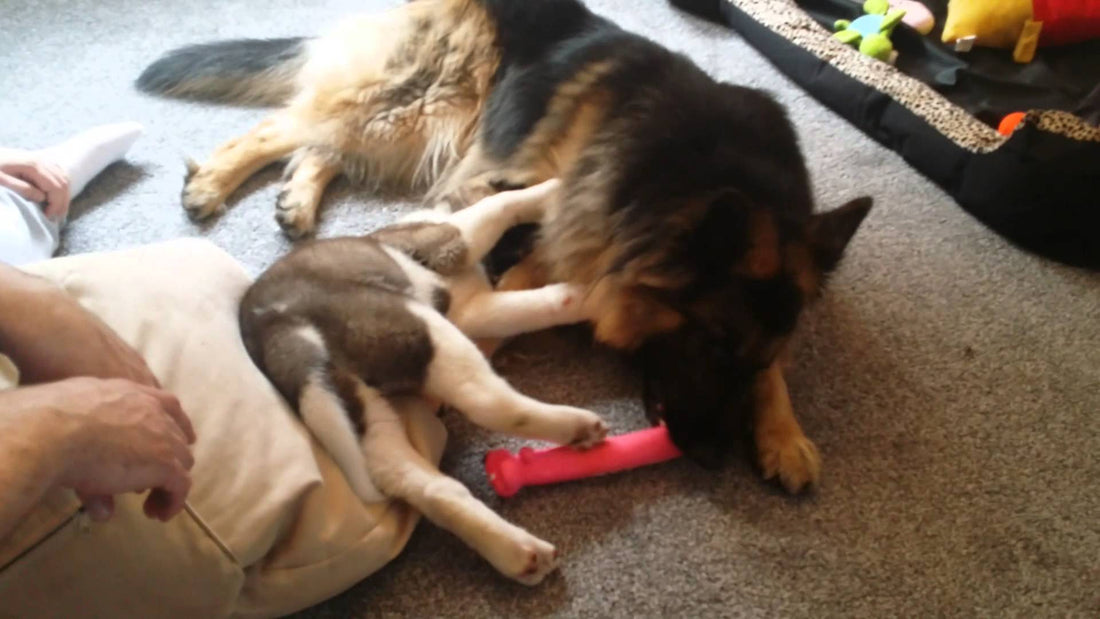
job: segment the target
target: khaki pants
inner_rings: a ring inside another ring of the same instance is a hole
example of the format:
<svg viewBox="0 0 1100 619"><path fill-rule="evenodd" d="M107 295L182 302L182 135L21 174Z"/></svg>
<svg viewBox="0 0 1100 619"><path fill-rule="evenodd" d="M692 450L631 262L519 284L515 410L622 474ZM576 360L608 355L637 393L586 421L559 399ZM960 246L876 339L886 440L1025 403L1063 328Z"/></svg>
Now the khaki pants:
<svg viewBox="0 0 1100 619"><path fill-rule="evenodd" d="M342 475L247 356L237 330L237 302L251 280L238 263L207 241L181 240L131 250L54 259L27 268L58 283L141 352L164 387L176 394L194 423L198 437L188 510L167 524L146 519L141 512L142 495L116 498L116 514L108 523L91 523L70 491L58 491L49 496L12 535L0 542L0 617L161 617L279 616L302 609L341 592L382 567L403 549L419 517L402 503L363 504L350 489ZM427 408L413 413L406 422L413 444L437 463L446 437L443 426Z"/></svg>

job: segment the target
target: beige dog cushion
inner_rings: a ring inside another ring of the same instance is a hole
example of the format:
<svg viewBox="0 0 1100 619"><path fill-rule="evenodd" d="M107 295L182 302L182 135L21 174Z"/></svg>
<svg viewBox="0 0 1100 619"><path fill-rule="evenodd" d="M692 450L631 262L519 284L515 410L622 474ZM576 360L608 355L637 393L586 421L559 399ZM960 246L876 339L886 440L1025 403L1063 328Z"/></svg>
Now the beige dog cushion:
<svg viewBox="0 0 1100 619"><path fill-rule="evenodd" d="M400 552L416 524L417 514L398 502L364 505L349 489L342 475L247 356L237 330L237 302L252 279L235 260L208 242L192 238L124 251L54 259L27 269L56 281L142 353L162 384L179 397L198 434L189 511L165 526L140 518L140 497L129 497L118 506L138 515L118 517L105 524L90 523L78 513L72 493L57 493L11 538L0 543L0 597L0 613L26 616L63 615L78 609L81 616L97 616L96 608L111 616L198 615L273 616L292 612L337 594L380 568ZM426 407L412 414L407 427L414 445L433 462L439 460L445 438L443 426ZM18 608L7 603L15 598L24 603ZM143 600L142 590L158 597ZM54 536L42 543L45 531Z"/></svg>

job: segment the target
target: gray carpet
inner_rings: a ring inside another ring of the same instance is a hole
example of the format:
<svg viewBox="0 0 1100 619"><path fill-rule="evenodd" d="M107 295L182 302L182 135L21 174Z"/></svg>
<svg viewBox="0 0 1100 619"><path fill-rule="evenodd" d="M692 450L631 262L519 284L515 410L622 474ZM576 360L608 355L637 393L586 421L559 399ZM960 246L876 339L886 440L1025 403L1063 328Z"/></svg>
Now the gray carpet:
<svg viewBox="0 0 1100 619"><path fill-rule="evenodd" d="M379 573L305 616L688 616L1096 616L1100 611L1100 500L1096 493L1100 470L1100 278L1023 254L982 227L925 179L791 85L737 36L675 12L662 1L597 0L593 8L690 56L719 77L772 90L789 108L802 137L821 204L831 205L868 191L878 200L825 298L804 324L789 382L796 409L824 455L825 479L815 496L794 501L761 481L745 462L713 475L681 461L592 481L527 491L509 502L493 499L479 466L486 449L515 443L449 418L452 437L443 466L513 521L558 544L566 560L561 572L533 590L506 582L450 535L424 523L401 556ZM169 47L210 38L310 34L349 11L393 6L398 0L269 1L223 0L6 0L0 11L0 144L32 147L51 143L94 123L135 118L149 127L126 163L114 166L78 200L63 250L72 253L109 249L183 236L206 236L257 270L288 248L272 218L278 171L267 171L244 188L227 214L204 228L190 224L178 205L184 154L202 157L221 141L248 128L263 112L152 100L138 95L129 85L145 64ZM530 339L504 361L508 376L522 389L541 398L591 406L621 431L641 427L637 379L627 368L575 338L556 335ZM389 220L409 205L376 200L340 182L326 202L321 235L365 231Z"/></svg>

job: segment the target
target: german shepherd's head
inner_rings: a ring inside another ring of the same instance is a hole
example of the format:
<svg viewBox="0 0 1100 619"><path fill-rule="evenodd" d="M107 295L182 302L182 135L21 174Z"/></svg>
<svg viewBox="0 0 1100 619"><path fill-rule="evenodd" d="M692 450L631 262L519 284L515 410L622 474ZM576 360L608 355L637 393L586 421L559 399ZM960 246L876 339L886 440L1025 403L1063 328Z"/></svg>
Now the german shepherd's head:
<svg viewBox="0 0 1100 619"><path fill-rule="evenodd" d="M829 212L815 214L808 175L793 128L783 108L769 96L757 90L716 83L698 71L685 70L662 88L648 91L642 107L635 92L630 101L642 114L611 110L605 133L597 138L589 153L613 164L579 161L573 185L584 192L603 184L613 228L610 253L605 253L594 294L601 298L595 337L616 347L636 350L644 369L647 412L652 420L664 419L677 446L700 463L716 465L751 420L753 388L759 374L776 361L805 307L814 299L872 205L871 198L859 198Z"/></svg>
<svg viewBox="0 0 1100 619"><path fill-rule="evenodd" d="M753 411L756 377L778 359L805 306L816 297L827 274L836 266L850 238L872 205L869 198L859 198L835 210L802 220L786 217L734 190L711 199L708 212L689 235L670 245L667 260L680 274L661 281L647 278L636 294L650 297L657 311L672 311L679 317L674 328L648 336L639 350L644 371L646 411L651 420L664 419L676 444L695 461L716 467L737 436L744 431Z"/></svg>

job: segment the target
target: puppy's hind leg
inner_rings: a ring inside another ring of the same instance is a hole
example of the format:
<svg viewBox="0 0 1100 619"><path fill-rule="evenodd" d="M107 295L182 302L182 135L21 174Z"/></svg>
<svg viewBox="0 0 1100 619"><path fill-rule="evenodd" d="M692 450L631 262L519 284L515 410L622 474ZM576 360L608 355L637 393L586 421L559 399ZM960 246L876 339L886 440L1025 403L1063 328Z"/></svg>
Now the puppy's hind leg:
<svg viewBox="0 0 1100 619"><path fill-rule="evenodd" d="M505 520L471 495L468 489L457 481L443 474L411 446L401 418L390 402L370 388L360 391L366 413L367 430L363 442L368 471L383 493L406 501L435 524L452 532L480 554L503 574L527 585L536 585L557 566L557 551L553 546ZM424 406L424 401L415 397L395 401L399 407Z"/></svg>
<svg viewBox="0 0 1100 619"><path fill-rule="evenodd" d="M409 310L421 318L427 326L435 352L428 366L424 393L455 407L475 423L491 430L529 438L587 448L606 437L607 427L596 413L574 407L544 403L517 392L501 377L495 373L476 345L453 324L436 312L420 304L409 303Z"/></svg>
<svg viewBox="0 0 1100 619"><path fill-rule="evenodd" d="M250 177L264 167L288 155L298 146L290 117L284 113L277 113L265 119L249 132L218 147L208 160L200 165L189 164L188 175L181 196L183 207L194 220L204 219L223 209L225 201L234 190Z"/></svg>

